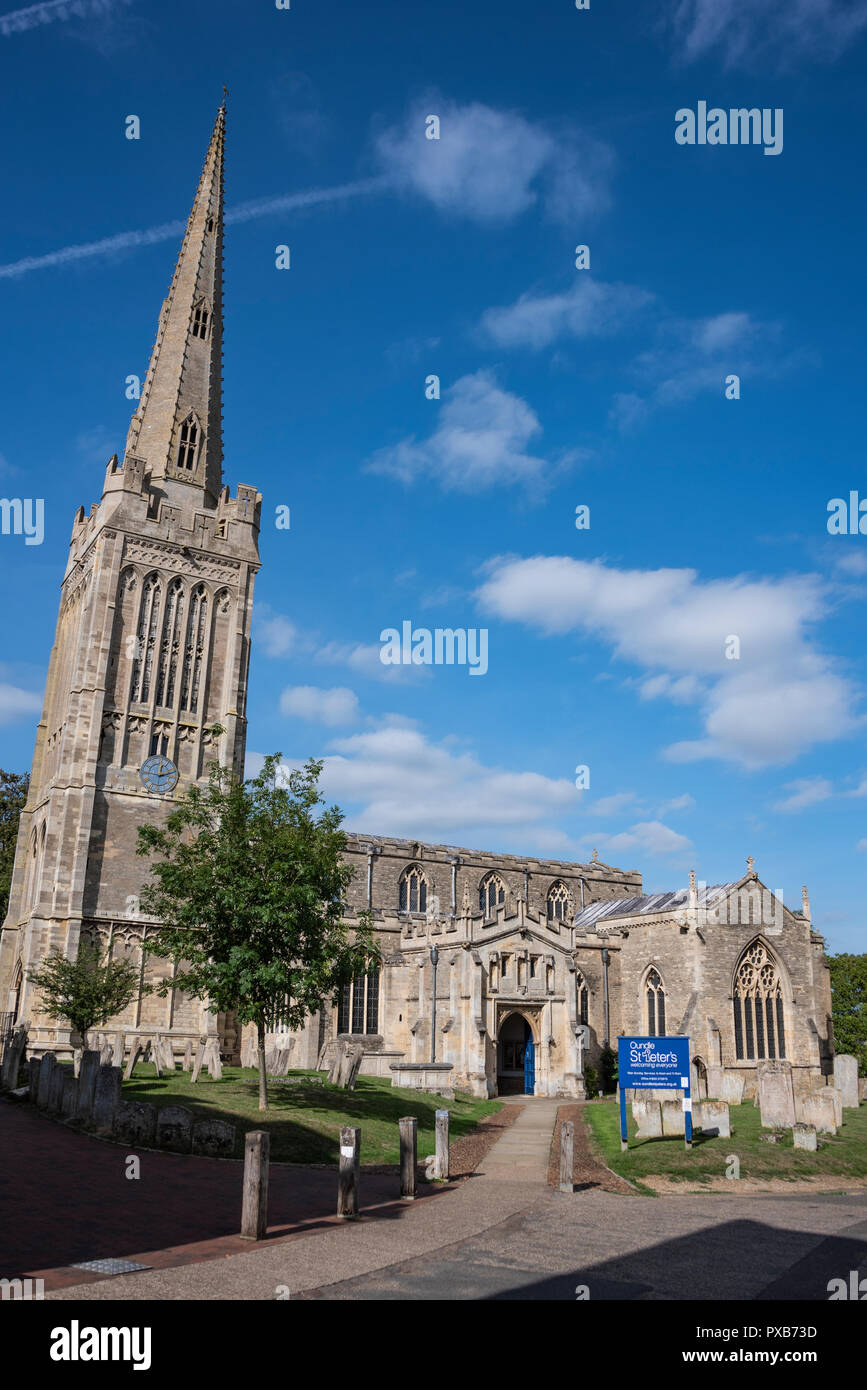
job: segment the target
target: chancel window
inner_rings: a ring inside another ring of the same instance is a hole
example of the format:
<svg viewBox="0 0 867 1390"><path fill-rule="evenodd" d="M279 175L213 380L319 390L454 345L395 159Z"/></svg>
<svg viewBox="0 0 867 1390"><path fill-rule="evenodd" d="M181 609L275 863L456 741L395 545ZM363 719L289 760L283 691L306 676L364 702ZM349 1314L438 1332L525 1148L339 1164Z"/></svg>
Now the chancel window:
<svg viewBox="0 0 867 1390"><path fill-rule="evenodd" d="M666 1031L665 1006L665 994L662 980L657 970L653 969L647 974L646 985L647 1029L648 1036L664 1036Z"/></svg>
<svg viewBox="0 0 867 1390"><path fill-rule="evenodd" d="M194 308L192 330L194 336L203 339L207 337L209 318L209 311L207 305L204 301L200 301Z"/></svg>
<svg viewBox="0 0 867 1390"><path fill-rule="evenodd" d="M577 1020L580 1025L588 1025L588 1006L589 998L587 985L582 974L579 972L576 973L576 1004Z"/></svg>
<svg viewBox="0 0 867 1390"><path fill-rule="evenodd" d="M342 986L338 999L337 1034L377 1034L379 1018L379 967Z"/></svg>
<svg viewBox="0 0 867 1390"><path fill-rule="evenodd" d="M761 942L755 942L744 954L736 971L733 998L735 1045L737 1060L755 1060L784 1058L786 1054L783 997L780 977L776 965Z"/></svg>
<svg viewBox="0 0 867 1390"><path fill-rule="evenodd" d="M198 423L194 416L190 414L181 426L178 453L178 468L185 471L194 471L196 466L200 439L200 431Z"/></svg>
<svg viewBox="0 0 867 1390"><path fill-rule="evenodd" d="M425 912L427 907L427 882L420 869L413 865L402 876L399 889L399 910L411 912Z"/></svg>
<svg viewBox="0 0 867 1390"><path fill-rule="evenodd" d="M547 896L547 916L549 921L563 921L567 919L571 909L568 889L562 882L558 882L549 889Z"/></svg>
<svg viewBox="0 0 867 1390"><path fill-rule="evenodd" d="M497 875L492 873L485 878L480 887L480 907L486 919L496 916L496 906L505 902L505 885L502 879Z"/></svg>

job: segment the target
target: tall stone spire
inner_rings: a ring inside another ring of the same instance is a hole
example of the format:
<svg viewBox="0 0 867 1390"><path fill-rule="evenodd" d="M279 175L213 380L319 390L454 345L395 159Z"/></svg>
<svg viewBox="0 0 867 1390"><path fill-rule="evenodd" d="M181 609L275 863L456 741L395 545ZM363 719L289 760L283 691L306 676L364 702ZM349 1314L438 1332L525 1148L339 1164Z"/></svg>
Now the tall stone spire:
<svg viewBox="0 0 867 1390"><path fill-rule="evenodd" d="M204 506L215 507L222 479L222 279L225 100L219 110L169 291L160 312L156 338L139 405L131 421L125 454L142 460L155 491L172 501L181 501L192 486L204 494Z"/></svg>

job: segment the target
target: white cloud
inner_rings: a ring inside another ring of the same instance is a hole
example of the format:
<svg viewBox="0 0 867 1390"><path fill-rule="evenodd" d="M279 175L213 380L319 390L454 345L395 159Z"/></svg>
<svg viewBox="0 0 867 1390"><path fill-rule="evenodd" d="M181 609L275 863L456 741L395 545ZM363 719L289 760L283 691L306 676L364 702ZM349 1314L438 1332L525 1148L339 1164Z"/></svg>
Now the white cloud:
<svg viewBox="0 0 867 1390"><path fill-rule="evenodd" d="M410 664L384 664L381 659L382 645L378 643L337 642L333 641L318 649L313 658L320 663L345 666L367 678L390 683L401 683L429 679L432 668Z"/></svg>
<svg viewBox="0 0 867 1390"><path fill-rule="evenodd" d="M636 792L630 791L601 798L588 809L590 813L600 817L604 817L617 814L625 808L636 801Z"/></svg>
<svg viewBox="0 0 867 1390"><path fill-rule="evenodd" d="M787 784L785 790L790 794L781 801L775 804L772 809L779 812L796 812L828 799L833 793L832 783L819 775L811 778L797 779Z"/></svg>
<svg viewBox="0 0 867 1390"><path fill-rule="evenodd" d="M566 222L601 210L608 206L613 156L609 146L571 130L557 132L513 112L497 110L478 102L461 105L434 94L415 104L400 125L382 131L375 142L378 161L396 187L426 199L442 212L487 224L512 220L540 201L549 217ZM433 113L440 120L440 139L426 139L426 118Z"/></svg>
<svg viewBox="0 0 867 1390"><path fill-rule="evenodd" d="M837 571L851 577L860 578L867 575L867 555L860 551L853 551L835 556L834 564Z"/></svg>
<svg viewBox="0 0 867 1390"><path fill-rule="evenodd" d="M394 477L407 484L425 476L434 479L444 490L472 493L497 485L543 484L555 469L565 469L580 456L577 450L553 463L529 452L530 442L543 433L539 419L526 401L500 387L491 371L481 370L457 380L445 393L434 431L424 442L412 436L376 452L366 466L368 471Z"/></svg>
<svg viewBox="0 0 867 1390"><path fill-rule="evenodd" d="M863 838L857 843L856 848L857 850L863 852L867 852L867 838Z"/></svg>
<svg viewBox="0 0 867 1390"><path fill-rule="evenodd" d="M359 702L354 692L346 687L336 687L327 689L310 686L287 687L280 696L281 713L332 726L356 723L359 717Z"/></svg>
<svg viewBox="0 0 867 1390"><path fill-rule="evenodd" d="M283 615L276 613L266 604L262 604L254 613L254 640L260 644L265 655L272 658L283 658L298 649L300 635L297 626Z"/></svg>
<svg viewBox="0 0 867 1390"><path fill-rule="evenodd" d="M680 856L692 848L692 842L686 837L667 826L659 820L634 823L627 831L611 836L595 836L596 844L602 847L605 853L622 854L626 852L638 852L653 855L675 855Z"/></svg>
<svg viewBox="0 0 867 1390"><path fill-rule="evenodd" d="M618 570L598 562L544 556L494 561L478 596L484 609L503 618L525 623L547 634L579 633L611 644L615 654L675 683L660 693L686 694L680 677L691 677L704 722L705 738L673 745L667 752L674 762L716 757L755 767L788 761L813 744L843 737L856 729L855 690L811 640L811 629L826 613L827 595L823 582L814 576L756 580L746 577L702 582L691 569ZM726 639L735 633L741 641L741 660L725 660Z"/></svg>
<svg viewBox="0 0 867 1390"><path fill-rule="evenodd" d="M6 682L0 682L0 724L7 724L29 715L41 713L42 705L42 699L41 695L26 691Z"/></svg>
<svg viewBox="0 0 867 1390"><path fill-rule="evenodd" d="M501 347L527 346L537 350L565 337L581 339L616 334L644 307L653 301L653 294L633 286L599 281L581 273L569 289L560 293L547 295L525 292L513 305L490 308L483 313L480 327L485 336Z"/></svg>
<svg viewBox="0 0 867 1390"><path fill-rule="evenodd" d="M862 0L751 0L745 5L742 0L680 0L673 10L672 23L679 54L687 63L718 54L726 68L745 68L764 73L774 66L779 70L795 65L803 60L828 63L835 60L867 28L867 4Z"/></svg>
<svg viewBox="0 0 867 1390"><path fill-rule="evenodd" d="M485 766L473 752L456 750L453 739L431 742L411 721L390 719L381 727L338 739L325 757L321 784L327 799L353 807L347 824L381 834L455 843L457 837L489 849L506 839L514 846L573 855L574 844L560 828L556 818L574 813L582 795L568 778L553 779L534 772Z"/></svg>
<svg viewBox="0 0 867 1390"><path fill-rule="evenodd" d="M677 797L663 802L659 808L656 816L661 819L667 814L681 810L691 810L696 804L695 800L689 793L685 793Z"/></svg>
<svg viewBox="0 0 867 1390"><path fill-rule="evenodd" d="M45 0L41 3L0 15L0 35L5 36L73 18L107 15L117 4L124 5L129 4L131 0Z"/></svg>

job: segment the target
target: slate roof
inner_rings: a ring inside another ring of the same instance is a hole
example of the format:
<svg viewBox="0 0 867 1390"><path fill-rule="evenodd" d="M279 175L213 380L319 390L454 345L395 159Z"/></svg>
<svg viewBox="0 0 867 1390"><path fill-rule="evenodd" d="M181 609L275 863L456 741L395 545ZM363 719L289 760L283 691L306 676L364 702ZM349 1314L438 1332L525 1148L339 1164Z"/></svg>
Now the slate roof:
<svg viewBox="0 0 867 1390"><path fill-rule="evenodd" d="M573 925L577 927L590 926L607 917L640 916L683 908L688 905L689 889L684 889L651 895L620 898L589 904L575 916ZM697 893L699 905L705 907L724 897L735 887L736 883L726 883L699 888Z"/></svg>

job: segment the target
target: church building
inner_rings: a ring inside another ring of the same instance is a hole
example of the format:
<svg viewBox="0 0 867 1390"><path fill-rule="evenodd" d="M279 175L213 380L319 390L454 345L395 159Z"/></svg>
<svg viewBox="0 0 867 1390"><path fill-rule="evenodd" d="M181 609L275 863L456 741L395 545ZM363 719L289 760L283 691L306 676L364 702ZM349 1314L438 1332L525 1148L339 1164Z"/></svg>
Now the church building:
<svg viewBox="0 0 867 1390"><path fill-rule="evenodd" d="M123 456L108 461L101 501L75 515L26 808L22 813L8 913L0 935L0 1007L9 1023L28 1020L31 1050L69 1053L80 1041L42 1013L28 976L54 947L73 959L82 940L137 962L142 984L166 977L167 963L146 956L148 927L137 898L148 869L136 853L138 825L161 822L188 785L206 781L210 761L243 772L252 605L262 498L254 487L240 484L234 497L222 481L221 397L224 108L220 108ZM345 854L356 870L350 890L348 923L371 911L381 966L353 982L295 1035L288 1035L276 1010L267 1042L273 1050L290 1043L292 1067L327 1067L340 1039L364 1045L363 1071L411 1085L491 1096L510 1092L579 1097L619 1034L690 1036L696 1096L723 1094L725 1077L741 1078L747 1095L754 1093L759 1062L786 1059L801 1090L828 1072L833 1054L829 972L804 889L801 909L791 910L761 883L751 859L744 876L729 882L646 896L640 874L593 861L573 864L351 833ZM249 1056L250 1032L175 990L162 997L143 991L107 1031L126 1034L127 1046L159 1032L181 1054L189 1040L216 1033L227 1062Z"/></svg>

